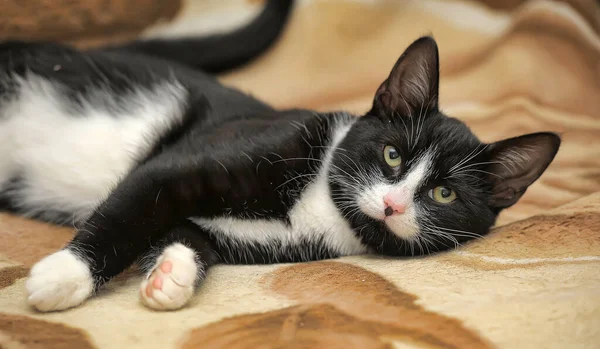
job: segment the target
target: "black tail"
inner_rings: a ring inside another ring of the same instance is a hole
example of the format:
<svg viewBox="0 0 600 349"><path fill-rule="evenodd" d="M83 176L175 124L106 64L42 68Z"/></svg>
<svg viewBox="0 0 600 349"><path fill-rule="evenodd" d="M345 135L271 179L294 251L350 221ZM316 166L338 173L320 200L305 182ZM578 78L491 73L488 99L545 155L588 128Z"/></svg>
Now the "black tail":
<svg viewBox="0 0 600 349"><path fill-rule="evenodd" d="M154 39L142 40L120 46L111 46L103 50L130 50L181 63L214 74L221 73L246 64L269 48L278 38L286 24L293 6L293 0L268 0L263 10L256 19L246 26L230 33L196 38L166 39Z"/></svg>

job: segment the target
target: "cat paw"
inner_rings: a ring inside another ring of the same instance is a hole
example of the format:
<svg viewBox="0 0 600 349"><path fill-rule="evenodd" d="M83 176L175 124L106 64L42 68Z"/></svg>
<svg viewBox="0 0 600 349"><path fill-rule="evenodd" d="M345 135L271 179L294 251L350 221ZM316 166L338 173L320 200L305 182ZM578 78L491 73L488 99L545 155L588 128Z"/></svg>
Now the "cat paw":
<svg viewBox="0 0 600 349"><path fill-rule="evenodd" d="M155 310L173 310L181 308L189 302L194 294L195 285L198 275L198 268L195 257L195 252L191 249L179 243L177 243L168 247L162 252L155 265L141 285L140 292L142 303L148 307Z"/></svg>
<svg viewBox="0 0 600 349"><path fill-rule="evenodd" d="M44 312L62 310L80 305L83 302L92 295L94 288L94 280L87 264L83 261L76 257L72 251L65 249L48 256L33 266L26 284L26 288L28 293L28 303L40 311Z"/></svg>

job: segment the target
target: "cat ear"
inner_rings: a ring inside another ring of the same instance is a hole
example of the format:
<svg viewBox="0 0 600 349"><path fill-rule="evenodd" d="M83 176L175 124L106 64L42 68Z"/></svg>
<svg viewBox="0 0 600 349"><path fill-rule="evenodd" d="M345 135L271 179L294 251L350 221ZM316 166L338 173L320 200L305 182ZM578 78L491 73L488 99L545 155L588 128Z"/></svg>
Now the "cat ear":
<svg viewBox="0 0 600 349"><path fill-rule="evenodd" d="M395 113L406 116L417 115L429 110L437 109L438 101L439 66L438 48L434 38L428 37L422 37L411 44L400 57L394 66L388 78L381 84L376 93L372 110L378 115L391 115Z"/></svg>
<svg viewBox="0 0 600 349"><path fill-rule="evenodd" d="M504 140L489 145L487 150L490 164L486 170L488 174L488 179L492 184L492 194L488 204L493 207L500 208L507 208L516 203L525 192L527 188L539 178L555 157L561 143L560 137L553 133L534 133Z"/></svg>

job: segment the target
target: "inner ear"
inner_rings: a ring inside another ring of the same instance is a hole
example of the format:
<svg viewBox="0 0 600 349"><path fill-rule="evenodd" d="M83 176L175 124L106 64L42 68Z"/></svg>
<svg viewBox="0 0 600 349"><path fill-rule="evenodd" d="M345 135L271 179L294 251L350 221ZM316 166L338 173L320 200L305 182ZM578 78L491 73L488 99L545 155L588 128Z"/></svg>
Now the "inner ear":
<svg viewBox="0 0 600 349"><path fill-rule="evenodd" d="M398 59L387 79L381 84L376 93L373 108L378 114L389 115L397 113L403 116L411 116L424 113L430 110L437 109L438 103L439 65L438 48L435 40L431 37L425 36L412 43Z"/></svg>
<svg viewBox="0 0 600 349"><path fill-rule="evenodd" d="M525 192L527 188L540 177L553 160L560 146L561 141L559 135L552 133L534 133L497 142L488 146L489 164L487 169L488 179L492 184L492 194L489 201L490 206L498 208L507 208L516 203Z"/></svg>

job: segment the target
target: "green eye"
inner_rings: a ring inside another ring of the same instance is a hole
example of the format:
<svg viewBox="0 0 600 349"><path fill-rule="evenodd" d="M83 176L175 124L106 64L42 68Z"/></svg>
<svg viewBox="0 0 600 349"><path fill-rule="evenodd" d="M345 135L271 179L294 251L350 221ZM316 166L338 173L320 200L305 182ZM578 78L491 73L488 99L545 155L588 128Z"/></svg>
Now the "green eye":
<svg viewBox="0 0 600 349"><path fill-rule="evenodd" d="M435 201L443 204L447 204L453 202L457 197L455 192L451 189L447 187L443 186L438 186L431 190L430 189L429 196Z"/></svg>
<svg viewBox="0 0 600 349"><path fill-rule="evenodd" d="M402 164L402 160L400 154L395 147L389 145L384 147L384 158L386 162L389 166L394 168L399 166Z"/></svg>

